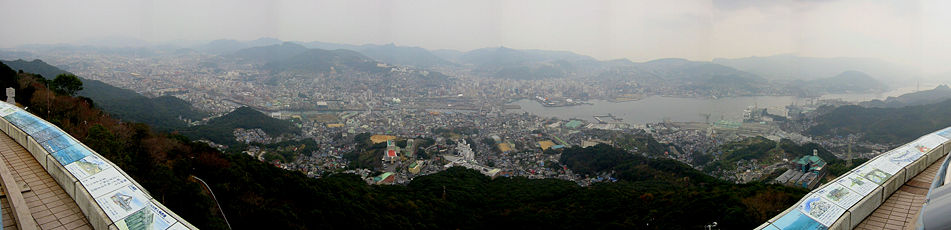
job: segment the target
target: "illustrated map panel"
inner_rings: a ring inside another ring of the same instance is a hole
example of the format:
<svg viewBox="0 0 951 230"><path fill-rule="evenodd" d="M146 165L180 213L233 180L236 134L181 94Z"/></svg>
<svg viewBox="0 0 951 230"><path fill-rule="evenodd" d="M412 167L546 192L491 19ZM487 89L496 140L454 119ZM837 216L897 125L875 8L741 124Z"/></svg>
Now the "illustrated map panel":
<svg viewBox="0 0 951 230"><path fill-rule="evenodd" d="M855 171L842 176L837 182L838 184L850 189L850 190L855 191L857 195L864 197L874 190L879 185L863 177L859 171Z"/></svg>
<svg viewBox="0 0 951 230"><path fill-rule="evenodd" d="M105 213L108 215L111 220L116 221L120 220L141 209L149 203L144 194L134 185L129 184L116 190L109 192L95 199Z"/></svg>
<svg viewBox="0 0 951 230"><path fill-rule="evenodd" d="M900 167L891 163L887 162L883 157L879 157L855 170L860 175L864 178L878 185L881 185L890 178L900 169Z"/></svg>
<svg viewBox="0 0 951 230"><path fill-rule="evenodd" d="M900 167L904 167L924 156L924 152L919 149L909 145L906 145L883 154L885 156L879 157L885 159L889 162Z"/></svg>
<svg viewBox="0 0 951 230"><path fill-rule="evenodd" d="M859 195L858 192L850 190L850 189L840 184L836 183L833 183L815 192L821 197L832 202L838 206L845 209L851 208L855 204L865 196Z"/></svg>
<svg viewBox="0 0 951 230"><path fill-rule="evenodd" d="M145 208L140 209L116 223L116 228L123 230L151 229L158 230L168 229L172 225L178 222L168 214L150 201Z"/></svg>
<svg viewBox="0 0 951 230"><path fill-rule="evenodd" d="M62 133L58 128L54 127L48 127L46 128L41 130L31 135L37 143L41 143L58 136L63 135L63 131Z"/></svg>
<svg viewBox="0 0 951 230"><path fill-rule="evenodd" d="M52 153L51 154L60 164L64 166L86 157L94 154L82 145L76 144Z"/></svg>
<svg viewBox="0 0 951 230"><path fill-rule="evenodd" d="M79 144L68 135L61 135L56 137L55 137L43 142L39 143L47 152L52 153L71 146Z"/></svg>
<svg viewBox="0 0 951 230"><path fill-rule="evenodd" d="M37 118L36 117L31 115L32 120L34 120L34 121L26 125L22 126L18 126L22 131L31 136L40 130L48 128L52 126L52 124L50 124Z"/></svg>
<svg viewBox="0 0 951 230"><path fill-rule="evenodd" d="M65 166L66 168L76 179L81 180L86 178L113 167L97 156L93 154Z"/></svg>
<svg viewBox="0 0 951 230"><path fill-rule="evenodd" d="M12 124L17 127L18 127L22 129L23 126L28 125L33 122L35 122L38 120L33 116L28 113L28 112L20 110L6 116L4 118Z"/></svg>
<svg viewBox="0 0 951 230"><path fill-rule="evenodd" d="M814 219L825 226L831 226L846 210L836 205L832 202L823 198L822 194L812 194L802 202L799 204L798 208L801 212Z"/></svg>

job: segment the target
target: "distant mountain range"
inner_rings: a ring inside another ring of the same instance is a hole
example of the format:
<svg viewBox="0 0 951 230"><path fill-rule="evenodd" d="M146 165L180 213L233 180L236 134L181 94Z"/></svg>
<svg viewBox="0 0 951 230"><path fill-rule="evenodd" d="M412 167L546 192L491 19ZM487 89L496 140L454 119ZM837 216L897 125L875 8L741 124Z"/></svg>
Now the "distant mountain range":
<svg viewBox="0 0 951 230"><path fill-rule="evenodd" d="M863 72L853 71L846 71L834 76L825 78L821 78L803 82L801 81L797 82L799 86L814 92L829 93L859 93L882 92L889 88L885 84Z"/></svg>
<svg viewBox="0 0 951 230"><path fill-rule="evenodd" d="M273 45L283 43L280 40L272 38L261 38L256 40L250 41L241 41L226 39L216 40L200 46L196 47L195 50L206 52L214 54L227 54L235 52L239 50L253 47Z"/></svg>
<svg viewBox="0 0 951 230"><path fill-rule="evenodd" d="M27 59L36 59L36 55L32 53L24 51L14 51L0 50L0 60L6 60Z"/></svg>
<svg viewBox="0 0 951 230"><path fill-rule="evenodd" d="M758 76L726 66L708 62L703 62L689 61L685 59L661 59L640 63L634 63L630 65L644 74L648 74L664 80L684 80L690 82L706 82L721 81L726 84L742 84L743 82L758 83L765 83L766 80Z"/></svg>
<svg viewBox="0 0 951 230"><path fill-rule="evenodd" d="M379 64L413 67L432 70L448 70L485 77L516 79L537 79L582 78L636 83L643 86L655 86L667 88L672 85L697 94L711 93L715 95L751 95L762 94L764 89L781 94L814 94L856 92L879 92L891 85L907 84L909 78L919 77L906 68L877 59L867 58L824 58L802 57L789 54L760 57L735 58L731 59L719 58L709 62L680 59L661 59L644 62L632 62L626 59L600 61L591 57L566 51L524 50L501 47L483 48L464 52L455 50L429 50L418 47L399 46L394 44L376 45L357 45L321 42L286 42L273 38L263 38L249 41L217 40L188 47L180 47L194 42L169 42L151 46L105 47L57 45L33 45L24 47L45 50L70 51L88 51L146 56L164 52L176 54L200 52L243 59L275 72L291 71L322 74L332 71L354 71L376 73L387 71L387 68L378 68ZM1 58L30 54L22 52L16 53L0 52ZM137 41L125 39L122 44L142 44Z"/></svg>
<svg viewBox="0 0 951 230"><path fill-rule="evenodd" d="M264 63L280 61L291 58L304 52L308 51L308 48L298 44L289 42L284 42L284 43L265 46L254 47L241 49L227 56L239 58L255 62Z"/></svg>
<svg viewBox="0 0 951 230"><path fill-rule="evenodd" d="M332 63L345 65L366 67L372 61L395 65L404 65L420 67L458 67L469 68L479 76L518 79L538 79L576 77L594 77L613 67L635 68L638 75L647 75L664 79L690 79L695 82L707 81L714 77L721 78L737 78L745 81L766 82L755 75L710 62L697 62L680 59L664 59L641 63L626 61L599 61L589 56L581 55L566 51L528 50L520 50L503 47L482 48L466 52L443 50L430 51L422 48L391 45L352 45L318 42L298 43L286 42L287 43L239 49L230 56L267 64L272 70L279 71L288 70L327 71ZM348 53L341 50L352 50L359 54ZM708 70L716 71L711 73L698 72Z"/></svg>
<svg viewBox="0 0 951 230"><path fill-rule="evenodd" d="M920 91L901 95L897 97L889 97L884 100L874 100L860 103L861 106L867 107L896 108L908 106L923 105L936 103L950 99L951 99L951 89L946 85L939 85L939 86L931 90Z"/></svg>
<svg viewBox="0 0 951 230"><path fill-rule="evenodd" d="M396 65L413 66L426 68L430 67L451 66L456 64L436 55L425 49L418 47L395 46L394 44L389 44L387 45L365 45L356 51L376 60L389 64Z"/></svg>
<svg viewBox="0 0 951 230"><path fill-rule="evenodd" d="M309 49L301 45L293 43L283 43L283 44L249 48L243 49L236 52L231 56L254 62L263 63L264 68L276 72L282 72L287 71L294 72L325 73L333 71L342 71L351 70L365 72L381 72L386 69L378 66L378 62L355 51L339 49L337 50Z"/></svg>
<svg viewBox="0 0 951 230"><path fill-rule="evenodd" d="M866 73L847 69L839 71L843 67L857 67L882 66L873 59L837 59L803 58L787 55L758 58L730 59L718 59L714 62L692 61L674 58L660 59L644 62L632 62L626 59L603 61L587 56L565 51L521 50L504 47L483 48L465 52L446 50L429 51L418 47L405 47L392 45L364 45L360 46L318 42L300 44L286 42L285 43L241 49L227 56L239 58L261 64L267 69L277 72L290 71L317 73L352 70L364 72L378 72L386 70L377 66L381 63L429 68L451 68L467 70L474 75L499 78L520 79L588 78L617 81L633 81L642 85L678 88L685 91L713 95L761 95L777 89L786 89L788 93L798 93L808 95L829 93L880 92L888 88L884 83ZM805 67L816 66L817 70L808 73L793 71ZM778 66L779 70L767 71L756 65ZM825 74L829 71L838 71L831 74ZM847 63L840 66L835 63Z"/></svg>
<svg viewBox="0 0 951 230"><path fill-rule="evenodd" d="M599 74L600 79L624 81L634 81L641 85L656 86L667 88L676 88L687 91L697 92L705 94L716 95L728 92L732 95L755 95L767 93L769 82L761 77L729 67L709 62L700 62L683 59L670 58L638 63L624 59L601 62L605 67Z"/></svg>
<svg viewBox="0 0 951 230"><path fill-rule="evenodd" d="M906 78L913 72L905 68L882 60L870 58L853 58L847 57L829 58L804 57L788 54L774 56L737 58L733 59L719 58L714 59L713 63L724 65L755 74L771 80L812 80L834 76L846 71L860 71L880 80Z"/></svg>
<svg viewBox="0 0 951 230"><path fill-rule="evenodd" d="M586 56L564 51L522 50L517 50L504 47L478 49L464 53L453 61L474 67L474 72L485 76L492 77L516 79L540 79L584 76L593 71L600 68L600 64L596 59Z"/></svg>

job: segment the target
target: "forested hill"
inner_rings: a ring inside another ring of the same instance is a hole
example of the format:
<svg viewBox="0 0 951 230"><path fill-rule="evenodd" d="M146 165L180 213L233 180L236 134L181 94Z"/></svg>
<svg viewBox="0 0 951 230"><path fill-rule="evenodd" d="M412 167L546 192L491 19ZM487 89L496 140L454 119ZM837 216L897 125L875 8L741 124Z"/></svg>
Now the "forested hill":
<svg viewBox="0 0 951 230"><path fill-rule="evenodd" d="M1 60L0 61L4 64L15 70L30 73L37 74L47 79L51 79L55 78L58 74L68 74L69 72L48 64L38 59L31 61L27 61L20 59L11 61Z"/></svg>
<svg viewBox="0 0 951 230"><path fill-rule="evenodd" d="M897 97L889 97L884 100L873 100L860 103L863 107L873 107L896 108L907 106L929 104L937 103L946 100L951 99L951 88L946 85L940 85L933 89L904 94Z"/></svg>
<svg viewBox="0 0 951 230"><path fill-rule="evenodd" d="M877 143L887 143L894 144L905 143L939 128L951 126L951 100L946 100L938 103L897 108L867 108L859 106L841 106L814 119L815 125L806 130L810 135L827 136L845 136L851 134L862 134L866 140Z"/></svg>
<svg viewBox="0 0 951 230"><path fill-rule="evenodd" d="M177 98L169 96L149 98L130 90L115 87L100 81L88 79L78 76L83 83L83 90L79 91L78 95L92 99L96 106L121 119L136 122L148 123L161 130L171 130L183 128L187 125L181 118L195 120L203 118L207 115L196 110L187 102ZM17 60L13 61L1 61L13 69L31 73L36 73L47 79L52 79L61 74L72 74L63 70L37 59L32 61Z"/></svg>
<svg viewBox="0 0 951 230"><path fill-rule="evenodd" d="M252 129L261 129L270 136L277 137L286 134L297 134L301 131L291 122L270 117L260 112L249 107L241 107L223 116L212 119L205 124L179 130L182 134L197 139L208 139L216 143L228 145L237 144L233 131L235 128Z"/></svg>

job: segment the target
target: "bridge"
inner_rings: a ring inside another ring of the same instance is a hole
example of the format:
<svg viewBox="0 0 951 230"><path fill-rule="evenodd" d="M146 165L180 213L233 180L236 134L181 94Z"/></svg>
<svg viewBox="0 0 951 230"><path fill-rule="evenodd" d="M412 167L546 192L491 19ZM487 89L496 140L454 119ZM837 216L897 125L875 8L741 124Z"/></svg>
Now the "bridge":
<svg viewBox="0 0 951 230"><path fill-rule="evenodd" d="M0 183L0 208L2 212L1 229L198 229L153 198L150 193L120 168L54 125L11 104L0 102Z"/></svg>
<svg viewBox="0 0 951 230"><path fill-rule="evenodd" d="M837 178L818 187L807 194L794 205L755 229L917 229L922 209L932 196L930 192L944 183L945 172L949 166L947 156L951 148L951 126L926 135L887 152L883 153Z"/></svg>

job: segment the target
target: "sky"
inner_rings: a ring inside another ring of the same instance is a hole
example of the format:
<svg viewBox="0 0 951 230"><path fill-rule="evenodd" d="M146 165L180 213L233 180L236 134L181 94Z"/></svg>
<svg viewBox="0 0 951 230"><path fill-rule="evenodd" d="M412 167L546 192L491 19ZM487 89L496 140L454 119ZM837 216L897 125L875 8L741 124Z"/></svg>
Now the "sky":
<svg viewBox="0 0 951 230"><path fill-rule="evenodd" d="M672 57L708 61L718 57L731 58L788 54L815 57L864 57L879 58L928 73L951 73L951 24L951 0L904 0L894 1L872 0L648 0L571 0L468 0L464 1L448 0L284 0L262 1L234 0L46 0L24 1L0 0L0 47L8 48L26 44L76 43L107 37L128 37L153 42L184 40L191 41L207 41L219 39L251 40L263 37L272 37L287 41L317 41L352 44L394 44L432 49L452 49L464 51L481 48L502 46L519 49L566 50L605 60L623 58L640 61Z"/></svg>

